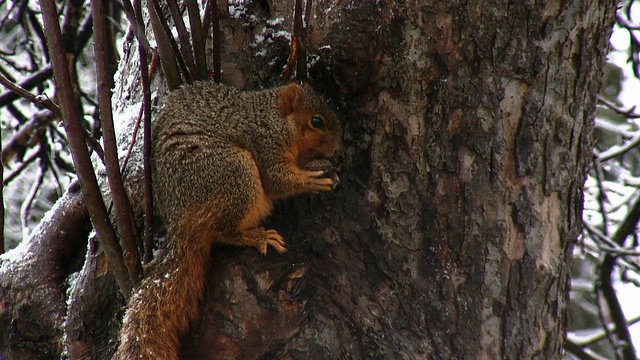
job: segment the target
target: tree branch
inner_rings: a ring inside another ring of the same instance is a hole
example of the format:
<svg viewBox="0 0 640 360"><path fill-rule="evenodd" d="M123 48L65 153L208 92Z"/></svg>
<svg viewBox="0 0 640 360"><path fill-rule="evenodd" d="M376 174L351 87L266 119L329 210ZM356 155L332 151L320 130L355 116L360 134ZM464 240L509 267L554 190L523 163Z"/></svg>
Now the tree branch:
<svg viewBox="0 0 640 360"><path fill-rule="evenodd" d="M175 59L179 68L183 75L186 83L190 84L192 80L190 73L184 59L181 54L178 44L173 37L170 29L165 18L160 16L162 13L162 9L158 1L159 0L150 0L151 6L155 12L151 13L152 19L151 17L152 24L160 52L160 59L164 69L164 63L166 60L173 61L170 59ZM160 48L160 39L163 39L163 46L167 45L170 47L166 49ZM157 27L154 22L154 15L156 18ZM179 84L183 84L181 80Z"/></svg>
<svg viewBox="0 0 640 360"><path fill-rule="evenodd" d="M199 80L207 80L208 76L207 69L205 42L205 35L202 28L198 6L196 1L188 0L186 3L189 19L191 31L191 37L197 72L198 73L193 75Z"/></svg>
<svg viewBox="0 0 640 360"><path fill-rule="evenodd" d="M96 63L98 98L102 125L107 177L115 209L115 217L118 227L123 252L124 262L127 268L130 279L134 286L138 283L142 274L142 269L133 225L134 221L129 200L125 191L120 170L117 151L117 144L113 121L113 116L111 104L111 91L112 81L109 69L108 58L107 20L104 0L92 0L91 5L93 14L94 32L94 48ZM143 51L141 57L145 56Z"/></svg>
<svg viewBox="0 0 640 360"><path fill-rule="evenodd" d="M94 172L84 138L80 115L74 100L74 92L71 86L71 80L66 60L58 19L57 9L53 0L40 0L45 30L47 34L50 54L56 84L58 90L65 129L73 157L74 163L83 192L86 204L94 226L108 259L110 267L123 294L127 297L131 291L131 283L128 278L115 232L111 224Z"/></svg>
<svg viewBox="0 0 640 360"><path fill-rule="evenodd" d="M155 62L157 59L157 53L153 53L151 70L149 68L146 55L139 44L140 68L141 79L143 90L143 108L144 118L143 141L143 161L144 183L144 195L143 199L145 212L144 217L145 231L144 233L143 258L144 263L148 263L152 260L153 234L153 202L151 176L151 98L150 82L151 71L155 70ZM141 24L143 24L142 17L141 0L134 0L134 4L136 12L137 20ZM135 141L135 137L131 141Z"/></svg>
<svg viewBox="0 0 640 360"><path fill-rule="evenodd" d="M212 37L211 47L212 59L212 69L214 82L219 83L221 82L221 56L220 58L221 48L220 19L222 15L217 0L209 0L206 4L202 23L203 23L204 32L207 32L211 25Z"/></svg>
<svg viewBox="0 0 640 360"><path fill-rule="evenodd" d="M6 78L0 75L0 82L11 91L4 92L0 96L0 107L3 107L12 102L20 97L22 97L30 101L39 107L47 107L42 103L43 99L37 99L36 95L31 95L28 90L48 79L52 76L53 72L50 63L37 72L29 76L20 82L19 85L15 85ZM56 111L48 109L59 115L59 109ZM47 99L52 105L50 106L56 106Z"/></svg>
<svg viewBox="0 0 640 360"><path fill-rule="evenodd" d="M8 252L0 257L0 293L2 297L3 310L0 314L0 324L13 324L2 329L3 338L8 341L0 341L0 354L5 355L11 354L13 359L40 358L60 358L60 344L62 325L66 310L66 280L71 272L77 271L81 260L85 258L86 241L91 227L87 211L77 182L73 182L50 211L51 217L44 219L32 232L32 236L21 243L19 247Z"/></svg>
<svg viewBox="0 0 640 360"><path fill-rule="evenodd" d="M0 106L10 103L19 97L24 98L40 108L45 108L53 112L56 116L61 117L61 112L58 106L53 103L50 99L40 96L35 96L21 86L17 85L10 81L2 75L0 75L0 84L4 85L11 92L6 92L0 95ZM52 70L45 67L37 73L25 79L22 83L35 86L35 79L41 80L44 77L51 76Z"/></svg>
<svg viewBox="0 0 640 360"><path fill-rule="evenodd" d="M615 333L619 341L624 342L622 346L622 354L625 360L630 359L635 359L635 351L629 331L626 325L627 322L613 286L611 277L616 263L616 256L609 253L605 257L599 268L598 283L607 304L612 320L616 326ZM627 215L615 233L612 239L617 245L622 246L627 237L634 231L640 219L640 195L636 199Z"/></svg>
<svg viewBox="0 0 640 360"><path fill-rule="evenodd" d="M0 185L0 255L5 252L5 223L4 218L5 218L4 195L4 180ZM0 161L0 178L4 179L4 161ZM3 126L0 126L0 150L3 146L3 140L2 142L3 134Z"/></svg>
<svg viewBox="0 0 640 360"><path fill-rule="evenodd" d="M181 12L176 1L177 0L166 0L174 23L175 28L178 34L180 53L181 54L187 69L187 78L190 82L197 78L198 71L197 71L189 38L189 35L186 29ZM186 2L193 2L192 0Z"/></svg>

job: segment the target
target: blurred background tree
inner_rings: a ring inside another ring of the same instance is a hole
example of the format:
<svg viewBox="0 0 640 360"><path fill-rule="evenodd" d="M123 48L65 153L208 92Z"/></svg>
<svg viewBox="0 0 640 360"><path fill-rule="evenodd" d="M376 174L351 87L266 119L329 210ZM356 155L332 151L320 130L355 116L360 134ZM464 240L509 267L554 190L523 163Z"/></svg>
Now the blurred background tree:
<svg viewBox="0 0 640 360"><path fill-rule="evenodd" d="M640 202L640 114L640 1L626 1L619 4L616 13L616 21L611 38L611 49L604 72L602 89L599 95L595 123L595 143L592 167L584 187L585 200L583 217L584 229L574 250L575 262L572 278L568 357L584 359L618 359L623 358L619 351L625 344L624 339L629 335L637 354L640 334L640 308L637 304L640 297L640 249L638 242L638 209Z"/></svg>

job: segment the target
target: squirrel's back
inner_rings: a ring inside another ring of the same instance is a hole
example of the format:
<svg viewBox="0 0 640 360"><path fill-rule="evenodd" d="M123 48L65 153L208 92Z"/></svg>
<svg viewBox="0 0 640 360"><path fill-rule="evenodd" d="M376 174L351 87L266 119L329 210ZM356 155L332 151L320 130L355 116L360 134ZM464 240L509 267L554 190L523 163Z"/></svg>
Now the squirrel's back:
<svg viewBox="0 0 640 360"><path fill-rule="evenodd" d="M240 91L232 87L208 81L200 81L170 93L165 103L155 120L152 129L152 140L156 148L161 148L166 138L175 135L180 138L186 135L206 136L210 138L216 138L220 140L247 143L242 145L249 145L257 140L252 132L267 128L271 131L282 131L285 124L278 112L277 103L277 88L259 91Z"/></svg>

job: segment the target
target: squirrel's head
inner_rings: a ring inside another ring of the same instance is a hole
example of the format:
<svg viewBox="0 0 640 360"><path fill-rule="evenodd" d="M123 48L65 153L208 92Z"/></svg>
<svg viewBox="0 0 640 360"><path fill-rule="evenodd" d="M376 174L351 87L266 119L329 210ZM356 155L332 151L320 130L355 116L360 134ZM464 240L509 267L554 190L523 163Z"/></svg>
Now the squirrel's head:
<svg viewBox="0 0 640 360"><path fill-rule="evenodd" d="M314 159L323 157L330 158L337 154L342 148L342 128L338 118L325 99L316 93L308 86L292 83L280 89L277 105L281 115L285 120L293 122L297 131L295 147L297 151L297 157L302 164Z"/></svg>

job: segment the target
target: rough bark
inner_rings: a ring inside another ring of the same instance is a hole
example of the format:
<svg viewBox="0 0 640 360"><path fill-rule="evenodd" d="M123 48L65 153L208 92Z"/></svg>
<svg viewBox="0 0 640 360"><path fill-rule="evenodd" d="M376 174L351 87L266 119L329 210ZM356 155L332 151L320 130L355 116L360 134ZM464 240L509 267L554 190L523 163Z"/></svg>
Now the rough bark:
<svg viewBox="0 0 640 360"><path fill-rule="evenodd" d="M332 90L328 93L341 104L346 125L347 149L342 186L335 194L283 203L272 224L286 235L291 251L283 256L260 257L244 250L220 250L213 262L203 322L185 345L184 358L212 356L231 359L278 358L307 359L350 358L432 358L436 359L559 358L564 337L571 249L580 225L582 185L590 156L592 120L613 12L613 4L586 1L537 3L531 2L353 2L335 1L317 5L308 49L331 48L320 56L321 65L311 69L311 78ZM286 5L274 0L273 8L286 10Z"/></svg>
<svg viewBox="0 0 640 360"><path fill-rule="evenodd" d="M268 226L278 229L288 242L289 253L262 257L251 249L217 248L212 260L207 295L200 321L183 341L183 358L233 359L280 358L300 359L421 358L443 359L560 358L565 327L571 248L580 225L582 185L591 148L591 125L615 4L583 0L558 2L361 1L335 0L315 3L306 50L317 58L310 68L310 81L327 92L337 105L345 123L345 152L339 188L333 194L311 195L280 203ZM291 5L288 1L275 0L250 9L258 18L224 21L223 80L239 87L253 88L273 82L287 56L285 40L275 37L254 47L249 46L264 27L260 16L285 18L283 26L291 30ZM111 321L90 322L90 308L74 306L67 327L69 353L108 358L115 340ZM110 321L118 317L114 287L91 285L91 275L83 286L94 288L96 298L111 299L111 303L84 301L91 307L109 306ZM120 101L138 102L136 91L118 91ZM135 55L126 53L120 67L130 67ZM97 268L85 265L82 276ZM266 48L267 56L252 54Z"/></svg>
<svg viewBox="0 0 640 360"><path fill-rule="evenodd" d="M33 236L10 252L0 256L0 344L0 358L8 360L17 359L46 359L59 358L64 347L63 338L63 325L66 313L66 291L68 275L81 267L87 237L90 230L90 223L87 211L83 203L79 186L74 184L45 217L37 228L33 230Z"/></svg>

